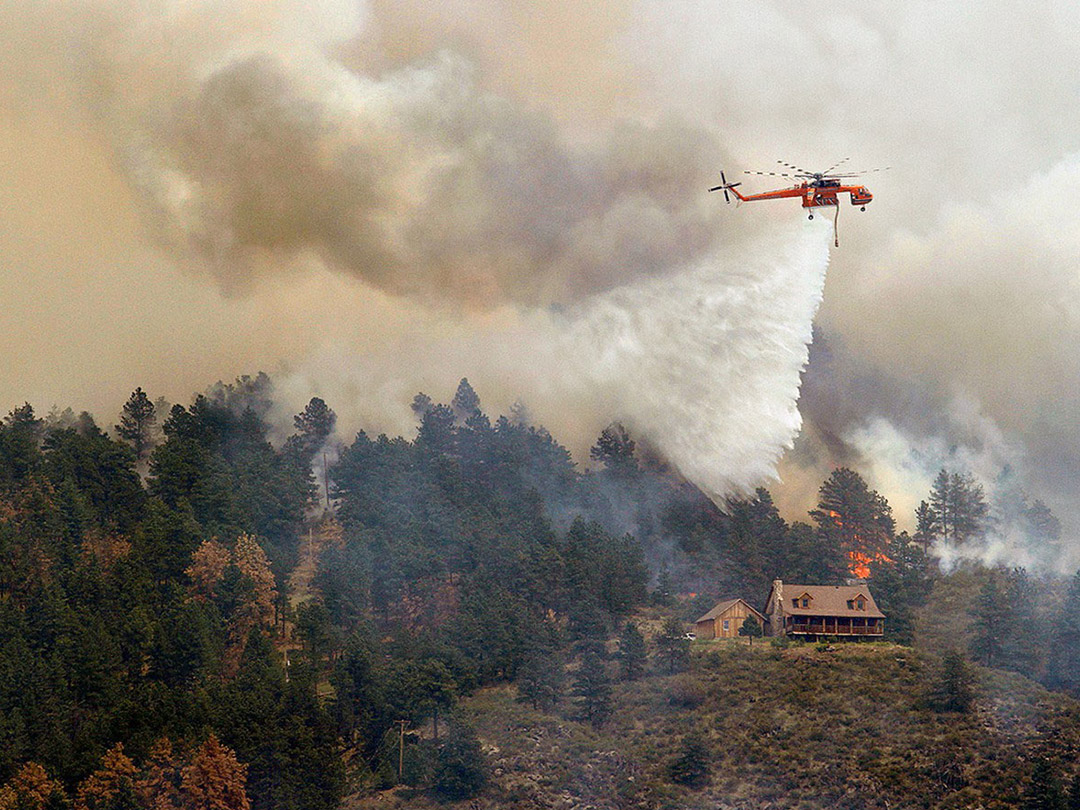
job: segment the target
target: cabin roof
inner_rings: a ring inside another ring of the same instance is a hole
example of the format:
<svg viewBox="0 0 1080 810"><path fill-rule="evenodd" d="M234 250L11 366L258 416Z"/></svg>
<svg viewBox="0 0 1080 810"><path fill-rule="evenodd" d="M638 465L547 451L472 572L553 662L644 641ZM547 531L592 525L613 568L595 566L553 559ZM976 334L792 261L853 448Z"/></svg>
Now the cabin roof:
<svg viewBox="0 0 1080 810"><path fill-rule="evenodd" d="M815 615L865 617L884 618L868 588L863 585L844 585L836 586L791 584L784 582L783 587L783 612L788 615ZM860 595L867 600L866 610L862 611L848 607L847 602ZM809 607L794 606L790 600L805 594L810 597L811 603ZM770 593L770 600L775 596Z"/></svg>
<svg viewBox="0 0 1080 810"><path fill-rule="evenodd" d="M755 616L759 621L763 622L767 619L742 598L735 598L721 601L709 611L698 619L694 623L712 620L718 618L736 604L742 602Z"/></svg>

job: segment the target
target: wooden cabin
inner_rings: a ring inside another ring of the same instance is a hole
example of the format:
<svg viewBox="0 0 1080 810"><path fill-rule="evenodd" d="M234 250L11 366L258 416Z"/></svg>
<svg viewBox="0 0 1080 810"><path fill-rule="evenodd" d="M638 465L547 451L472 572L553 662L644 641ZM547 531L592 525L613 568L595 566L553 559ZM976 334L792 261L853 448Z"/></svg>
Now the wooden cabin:
<svg viewBox="0 0 1080 810"><path fill-rule="evenodd" d="M764 631L766 627L766 617L749 605L745 600L737 598L722 601L695 622L697 639L735 638L747 617L751 615L760 623Z"/></svg>
<svg viewBox="0 0 1080 810"><path fill-rule="evenodd" d="M765 612L767 617L766 634L773 636L791 636L813 640L819 637L834 637L851 640L883 637L885 615L879 610L868 588L863 584L834 586L789 584L775 579L770 590Z"/></svg>

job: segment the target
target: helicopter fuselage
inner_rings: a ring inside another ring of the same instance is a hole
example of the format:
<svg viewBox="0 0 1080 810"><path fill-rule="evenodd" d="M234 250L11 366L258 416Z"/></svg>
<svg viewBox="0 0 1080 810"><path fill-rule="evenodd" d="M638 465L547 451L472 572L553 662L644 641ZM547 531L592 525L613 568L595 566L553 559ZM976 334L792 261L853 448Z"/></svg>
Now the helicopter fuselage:
<svg viewBox="0 0 1080 810"><path fill-rule="evenodd" d="M790 198L801 198L802 207L807 208L838 205L840 195L849 194L852 205L864 206L873 200L873 196L865 186L843 186L836 180L824 180L807 182L788 188L754 194L743 195L733 188L730 189L741 202Z"/></svg>

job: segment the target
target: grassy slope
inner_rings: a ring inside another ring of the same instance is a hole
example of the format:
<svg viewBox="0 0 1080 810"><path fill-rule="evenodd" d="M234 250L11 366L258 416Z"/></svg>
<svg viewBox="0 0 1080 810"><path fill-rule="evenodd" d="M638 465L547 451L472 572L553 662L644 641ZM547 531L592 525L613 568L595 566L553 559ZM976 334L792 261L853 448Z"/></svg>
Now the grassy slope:
<svg viewBox="0 0 1080 810"><path fill-rule="evenodd" d="M560 714L540 714L516 702L512 686L483 690L461 706L481 735L493 773L492 786L469 807L633 808L753 808L773 806L796 810L885 808L1015 808L1033 756L1051 738L1073 768L1080 748L1080 704L1007 672L980 671L981 697L978 710L970 716L936 715L921 704L935 668L912 649L883 644L839 645L835 652L820 652L811 645L778 650L768 644L698 643L691 672L672 676L656 675L616 687L616 716L599 731L566 718L569 706ZM672 785L665 773L685 734L696 727L707 735L712 754L710 784L696 791ZM384 794L360 802L354 807L435 807L425 797Z"/></svg>

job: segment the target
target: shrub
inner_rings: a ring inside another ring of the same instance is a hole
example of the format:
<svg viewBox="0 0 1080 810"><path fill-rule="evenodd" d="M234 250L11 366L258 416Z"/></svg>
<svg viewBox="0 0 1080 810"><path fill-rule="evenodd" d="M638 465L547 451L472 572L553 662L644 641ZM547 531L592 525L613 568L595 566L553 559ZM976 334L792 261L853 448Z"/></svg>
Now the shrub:
<svg viewBox="0 0 1080 810"><path fill-rule="evenodd" d="M688 675L683 675L673 680L668 696L668 704L674 707L689 709L697 708L705 701L706 693L702 684L695 677Z"/></svg>

